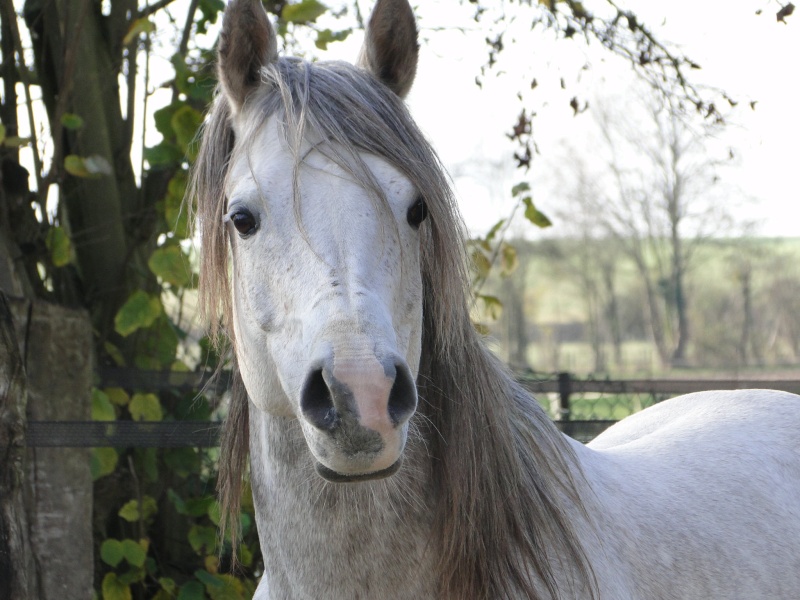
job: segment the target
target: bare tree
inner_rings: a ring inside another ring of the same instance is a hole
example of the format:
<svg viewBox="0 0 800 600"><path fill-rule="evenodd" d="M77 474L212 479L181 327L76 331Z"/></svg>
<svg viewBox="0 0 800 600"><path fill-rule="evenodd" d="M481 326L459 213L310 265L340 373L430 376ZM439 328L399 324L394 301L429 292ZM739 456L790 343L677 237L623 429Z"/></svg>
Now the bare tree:
<svg viewBox="0 0 800 600"><path fill-rule="evenodd" d="M634 264L644 286L651 335L663 365L685 366L691 331L686 280L698 243L731 224L729 213L719 194L722 186L716 173L723 162L713 157L710 147L715 126L706 121L692 120L679 106L658 94L643 95L639 106L626 102L623 111L606 103L594 111L602 143L602 172L598 173L598 192L582 199L581 208L593 216L599 228L617 241L618 247Z"/></svg>

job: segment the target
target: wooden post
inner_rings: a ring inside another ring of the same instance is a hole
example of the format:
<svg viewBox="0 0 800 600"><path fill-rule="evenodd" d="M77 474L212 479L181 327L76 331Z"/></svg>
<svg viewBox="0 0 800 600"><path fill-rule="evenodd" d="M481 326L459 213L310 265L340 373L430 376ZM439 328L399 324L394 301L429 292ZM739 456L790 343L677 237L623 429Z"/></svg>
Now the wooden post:
<svg viewBox="0 0 800 600"><path fill-rule="evenodd" d="M86 448L27 448L28 526L29 542L37 568L28 572L28 576L37 580L37 600L64 600L68 598L91 598L93 593L92 482L90 470L90 450ZM27 419L46 421L86 421L91 419L92 349L92 327L86 311L65 308L41 301L18 300L11 304L27 378Z"/></svg>
<svg viewBox="0 0 800 600"><path fill-rule="evenodd" d="M560 372L558 375L559 411L559 420L564 421L570 421L571 415L570 397L572 389L571 380L571 375L566 372Z"/></svg>

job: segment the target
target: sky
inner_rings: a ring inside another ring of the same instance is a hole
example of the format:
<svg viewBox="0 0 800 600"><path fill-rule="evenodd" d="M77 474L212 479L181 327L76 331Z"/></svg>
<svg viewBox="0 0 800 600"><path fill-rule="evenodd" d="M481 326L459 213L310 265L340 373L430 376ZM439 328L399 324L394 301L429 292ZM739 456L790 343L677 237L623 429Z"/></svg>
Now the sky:
<svg viewBox="0 0 800 600"><path fill-rule="evenodd" d="M504 37L505 48L496 67L484 77L481 89L474 82L488 58L485 40L491 19L475 24L473 4L451 0L417 0L414 4L420 30L420 61L416 81L407 100L415 119L436 148L454 180L464 218L472 233L484 233L499 219L508 216L513 205L510 189L522 180L531 183L537 207L552 216L558 212L560 201L549 176L564 158L566 144L577 158L595 155L591 107L602 101L627 102L633 75L629 66L595 44L558 40L552 31L530 30L529 22L509 8L509 29ZM741 101L737 110L728 117L729 126L717 142L735 149L736 167L724 173L731 185L736 218L760 223L757 233L768 236L800 236L800 198L796 174L800 167L800 113L797 109L800 92L800 14L789 17L786 24L776 22L775 13L781 6L774 0L746 0L734 3L727 0L672 0L668 2L642 2L628 4L662 41L671 42L704 68L690 73L696 83L719 87ZM528 173L514 169L513 147L507 136L522 106L516 94L525 89L525 107L536 112L533 135L539 151ZM364 36L358 30L344 42L331 44L318 58L355 59ZM167 54L151 58L151 83L154 88L173 76ZM575 117L568 103L572 95L589 102L590 110ZM168 100L166 92L157 92L148 103L151 111ZM602 0L585 0L586 8L596 12L609 5ZM154 126L149 122L145 142L149 145L159 142ZM166 32L169 26L158 22L156 36L172 39ZM359 0L363 15L370 14L372 0ZM172 12L182 14L186 0L175 0ZM755 112L748 108L751 99L757 101ZM539 85L531 91L529 82L535 78ZM557 221L552 233L560 233Z"/></svg>
<svg viewBox="0 0 800 600"><path fill-rule="evenodd" d="M559 198L548 190L547 174L562 156L565 139L576 153L590 155L595 150L589 142L593 119L589 113L575 116L567 103L574 94L592 104L603 97L624 98L632 77L630 67L598 46L560 40L540 29L531 33L527 23L517 23L506 37L501 66L485 78L481 89L473 82L487 58L486 30L473 23L471 6L454 7L453 0L427 0L416 7L422 39L418 76L408 99L412 114L439 152L454 179L467 226L474 232L484 232L497 220L508 215L511 205L510 187L521 180L532 181L536 205L546 213L555 213ZM669 2L642 2L629 5L662 40L673 43L703 68L690 73L696 83L721 88L740 102L719 142L735 149L736 166L724 174L731 184L736 219L759 222L757 233L770 236L800 236L800 197L796 174L800 167L800 112L797 108L800 97L800 13L779 24L774 15L781 6L775 2L756 0L732 3L725 0L673 0ZM535 107L534 134L540 153L529 173L515 172L510 155L515 150L506 137L522 105L516 97L517 91L534 76L541 85L531 95L530 105ZM355 34L345 43L333 45L331 55L346 59L355 56L361 37ZM567 83L566 91L555 84L563 77ZM756 110L749 109L750 100L757 101ZM365 14L369 3L362 3Z"/></svg>

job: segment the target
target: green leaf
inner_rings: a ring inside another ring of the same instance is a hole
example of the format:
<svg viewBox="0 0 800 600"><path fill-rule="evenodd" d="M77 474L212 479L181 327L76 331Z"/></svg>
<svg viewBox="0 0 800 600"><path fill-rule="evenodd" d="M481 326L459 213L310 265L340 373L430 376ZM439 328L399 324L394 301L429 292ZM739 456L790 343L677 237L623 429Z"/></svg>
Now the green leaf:
<svg viewBox="0 0 800 600"><path fill-rule="evenodd" d="M171 119L171 127L175 133L176 139L178 144L186 155L193 159L196 154L196 148L192 152L194 144L191 143L195 141L197 132L203 121L203 114L188 105L184 105L175 112Z"/></svg>
<svg viewBox="0 0 800 600"><path fill-rule="evenodd" d="M195 571L195 576L204 583L208 595L214 600L244 600L244 588L242 582L232 576L224 574L212 574L202 570Z"/></svg>
<svg viewBox="0 0 800 600"><path fill-rule="evenodd" d="M172 364L175 358L179 341L176 331L166 315L162 315L139 338L136 350L135 363L139 369L159 370L164 369Z"/></svg>
<svg viewBox="0 0 800 600"><path fill-rule="evenodd" d="M177 590L177 586L174 580L170 578L162 577L158 579L158 581L161 588L172 595L174 595Z"/></svg>
<svg viewBox="0 0 800 600"><path fill-rule="evenodd" d="M76 114L72 113L64 113L61 118L61 123L64 128L71 130L76 130L81 128L84 124L83 118Z"/></svg>
<svg viewBox="0 0 800 600"><path fill-rule="evenodd" d="M172 285L179 287L188 287L192 281L192 275L187 257L181 250L179 246L173 245L155 249L148 262L148 266L153 273L164 281Z"/></svg>
<svg viewBox="0 0 800 600"><path fill-rule="evenodd" d="M152 33L156 29L155 24L145 17L143 17L134 21L122 41L123 45L128 45L142 33Z"/></svg>
<svg viewBox="0 0 800 600"><path fill-rule="evenodd" d="M512 196L515 197L519 195L524 192L528 191L532 188L528 182L520 182L513 186L511 192Z"/></svg>
<svg viewBox="0 0 800 600"><path fill-rule="evenodd" d="M71 175L82 178L96 178L113 175L113 169L109 161L105 158L98 155L94 155L87 157L82 157L72 154L66 156L64 160L64 168Z"/></svg>
<svg viewBox="0 0 800 600"><path fill-rule="evenodd" d="M479 249L475 249L471 254L472 263L478 277L483 278L487 277L491 267L489 259L484 252Z"/></svg>
<svg viewBox="0 0 800 600"><path fill-rule="evenodd" d="M317 38L315 42L316 47L322 50L326 50L329 43L340 41L343 41L351 34L352 30L348 29L335 32L329 29L325 29L317 32Z"/></svg>
<svg viewBox="0 0 800 600"><path fill-rule="evenodd" d="M284 21L294 23L308 23L315 22L317 18L327 12L328 8L317 0L302 0L298 3L284 6L281 13L281 17Z"/></svg>
<svg viewBox="0 0 800 600"><path fill-rule="evenodd" d="M133 395L128 406L132 418L136 421L149 421L154 422L163 420L163 411L158 397L154 394L148 394L138 393Z"/></svg>
<svg viewBox="0 0 800 600"><path fill-rule="evenodd" d="M489 231L484 238L487 242L491 242L504 225L506 221L505 219L501 219L495 223ZM488 246L486 249L489 250Z"/></svg>
<svg viewBox="0 0 800 600"><path fill-rule="evenodd" d="M141 290L136 290L129 298L126 302L120 309L115 317L115 328L118 333L124 337L141 328L150 326L161 315L162 311L160 299L156 296L151 296Z"/></svg>
<svg viewBox="0 0 800 600"><path fill-rule="evenodd" d="M199 581L190 581L181 586L180 591L176 600L206 600L206 596L204 591L204 587Z"/></svg>
<svg viewBox="0 0 800 600"><path fill-rule="evenodd" d="M144 521L155 515L158 511L156 501L151 497L146 495L142 497L141 511L138 499L129 500L119 511L118 515L129 522L138 522L141 517Z"/></svg>
<svg viewBox="0 0 800 600"><path fill-rule="evenodd" d="M102 582L102 594L103 600L132 600L132 595L130 587L119 580L118 576L114 573L107 573Z"/></svg>
<svg viewBox="0 0 800 600"><path fill-rule="evenodd" d="M214 498L210 496L204 496L206 497L188 499L185 503L187 514L194 517L199 517L207 514L210 507L214 502Z"/></svg>
<svg viewBox="0 0 800 600"><path fill-rule="evenodd" d="M164 461L167 467L177 476L184 478L193 473L197 472L200 466L200 458L194 448L176 448L168 450L164 454Z"/></svg>
<svg viewBox="0 0 800 600"><path fill-rule="evenodd" d="M491 319L496 320L501 316L503 306L501 301L493 296L480 294L476 297L482 301L486 313Z"/></svg>
<svg viewBox="0 0 800 600"><path fill-rule="evenodd" d="M500 254L501 275L507 277L513 273L517 268L519 264L519 260L517 251L515 247L507 243L503 243Z"/></svg>
<svg viewBox="0 0 800 600"><path fill-rule="evenodd" d="M126 362L121 352L118 347L110 342L106 341L103 345L104 349L117 366L121 366L122 367L126 366Z"/></svg>
<svg viewBox="0 0 800 600"><path fill-rule="evenodd" d="M70 263L71 259L71 241L63 227L55 226L49 229L45 240L46 246L50 253L52 263L56 267L63 267Z"/></svg>
<svg viewBox="0 0 800 600"><path fill-rule="evenodd" d="M130 539L126 539L121 542L121 544L124 556L128 563L136 567L143 567L147 555L146 548L138 541Z"/></svg>
<svg viewBox="0 0 800 600"><path fill-rule="evenodd" d="M221 518L221 509L219 504L215 499L209 506L207 512L208 517L214 524L218 526L220 522Z"/></svg>
<svg viewBox="0 0 800 600"><path fill-rule="evenodd" d="M101 560L112 567L115 567L123 560L124 556L123 544L119 541L115 539L107 539L102 544L100 550Z"/></svg>
<svg viewBox="0 0 800 600"><path fill-rule="evenodd" d="M29 144L32 140L28 137L25 138L17 136L6 136L3 141L3 145L7 147L18 148Z"/></svg>
<svg viewBox="0 0 800 600"><path fill-rule="evenodd" d="M102 477L113 473L116 468L118 461L118 455L115 448L99 447L92 449L90 460L90 469L93 481L95 481Z"/></svg>
<svg viewBox="0 0 800 600"><path fill-rule="evenodd" d="M194 551L200 554L209 554L213 553L216 547L217 537L215 528L195 524L190 529L188 533L188 540Z"/></svg>
<svg viewBox="0 0 800 600"><path fill-rule="evenodd" d="M184 198L186 194L187 184L187 176L185 171L181 170L176 173L169 182L167 189L167 193L164 199L164 217L170 230L180 239L185 239L191 236L189 224L188 211L184 205Z"/></svg>
<svg viewBox="0 0 800 600"><path fill-rule="evenodd" d="M0 125L0 143L1 145L4 141L6 137L6 127L1 122Z"/></svg>
<svg viewBox="0 0 800 600"><path fill-rule="evenodd" d="M546 228L552 226L552 223L547 216L542 213L535 207L531 198L527 197L523 199L526 209L524 214L525 218L533 224L541 228Z"/></svg>
<svg viewBox="0 0 800 600"><path fill-rule="evenodd" d="M157 453L155 448L143 448L140 452L142 466L147 480L154 483L158 481L159 477L158 466Z"/></svg>
<svg viewBox="0 0 800 600"><path fill-rule="evenodd" d="M151 167L156 167L171 166L183 160L186 154L177 145L163 141L157 145L150 147L144 149L143 155L145 159Z"/></svg>
<svg viewBox="0 0 800 600"><path fill-rule="evenodd" d="M188 515L185 502L183 500L171 487L167 491L168 498L172 503L178 513L182 515Z"/></svg>
<svg viewBox="0 0 800 600"><path fill-rule="evenodd" d="M125 406L130 402L130 397L127 392L123 389L118 387L107 387L103 391L110 401L113 404L117 406Z"/></svg>
<svg viewBox="0 0 800 600"><path fill-rule="evenodd" d="M153 116L157 131L166 139L172 139L175 134L171 124L172 118L176 111L187 104L183 101L177 101L154 111Z"/></svg>
<svg viewBox="0 0 800 600"><path fill-rule="evenodd" d="M109 398L105 393L96 388L93 388L91 402L91 416L93 421L114 421L116 418L116 413L114 407Z"/></svg>

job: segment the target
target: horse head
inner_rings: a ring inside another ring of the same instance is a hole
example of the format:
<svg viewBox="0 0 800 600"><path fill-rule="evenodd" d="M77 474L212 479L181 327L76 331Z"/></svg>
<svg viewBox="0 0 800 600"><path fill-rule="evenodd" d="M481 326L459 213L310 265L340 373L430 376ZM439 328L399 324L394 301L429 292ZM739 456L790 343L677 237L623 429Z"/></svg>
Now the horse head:
<svg viewBox="0 0 800 600"><path fill-rule="evenodd" d="M231 264L231 326L238 366L251 402L260 410L273 415L298 419L319 474L330 481L351 481L387 476L399 469L411 419L417 407L416 378L420 361L422 326L421 245L427 209L423 193L403 171L403 166L338 132L331 123L358 120L363 113L392 114L413 82L417 58L417 31L407 0L380 0L371 17L357 68L336 63L315 72L308 63L278 56L275 33L258 1L234 0L226 11L219 47L220 102L227 104L233 142L224 186L225 204L220 216L227 231ZM335 90L336 78L356 82L355 91L345 98Z"/></svg>

